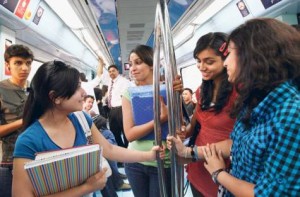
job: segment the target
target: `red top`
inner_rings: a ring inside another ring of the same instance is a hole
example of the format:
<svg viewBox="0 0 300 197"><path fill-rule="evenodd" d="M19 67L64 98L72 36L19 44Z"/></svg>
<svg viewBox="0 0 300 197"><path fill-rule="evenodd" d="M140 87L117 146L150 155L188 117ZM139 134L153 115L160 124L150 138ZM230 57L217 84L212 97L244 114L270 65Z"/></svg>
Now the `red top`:
<svg viewBox="0 0 300 197"><path fill-rule="evenodd" d="M229 101L220 113L216 114L214 110L210 110L202 111L200 107L200 87L196 92L198 102L196 107L196 111L195 113L197 121L201 124L201 128L194 144L198 146L203 146L207 144L215 143L229 138L231 131L232 131L235 120L229 117L230 110L235 100L237 95L236 91L233 91L230 97ZM188 164L187 169L188 175L188 179L197 190L207 197L217 197L218 187L212 180L211 176L207 170L206 170L202 161L198 162L195 162Z"/></svg>

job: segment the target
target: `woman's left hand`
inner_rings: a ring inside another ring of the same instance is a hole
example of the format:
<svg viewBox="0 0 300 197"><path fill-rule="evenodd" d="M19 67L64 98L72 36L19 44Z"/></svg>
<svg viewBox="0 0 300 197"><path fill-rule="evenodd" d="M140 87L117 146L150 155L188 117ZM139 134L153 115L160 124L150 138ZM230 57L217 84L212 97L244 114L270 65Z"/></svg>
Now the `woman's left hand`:
<svg viewBox="0 0 300 197"><path fill-rule="evenodd" d="M171 150L173 145L176 147L177 153L180 157L184 157L186 152L186 148L187 148L182 142L182 141L178 135L176 137L169 135L167 137L167 147L170 151Z"/></svg>
<svg viewBox="0 0 300 197"><path fill-rule="evenodd" d="M174 91L178 91L180 94L183 90L183 85L181 80L181 76L179 75L178 74L175 78L175 80L173 82L173 89Z"/></svg>
<svg viewBox="0 0 300 197"><path fill-rule="evenodd" d="M204 157L206 161L204 164L205 167L208 171L211 174L217 170L222 168L225 169L225 163L222 155L222 151L220 149L217 153L216 146L215 144L208 145L208 144L204 147L203 145L202 149L204 156Z"/></svg>
<svg viewBox="0 0 300 197"><path fill-rule="evenodd" d="M187 126L183 125L181 126L181 130L176 132L177 136L179 136L179 137L183 142L186 138L186 127Z"/></svg>

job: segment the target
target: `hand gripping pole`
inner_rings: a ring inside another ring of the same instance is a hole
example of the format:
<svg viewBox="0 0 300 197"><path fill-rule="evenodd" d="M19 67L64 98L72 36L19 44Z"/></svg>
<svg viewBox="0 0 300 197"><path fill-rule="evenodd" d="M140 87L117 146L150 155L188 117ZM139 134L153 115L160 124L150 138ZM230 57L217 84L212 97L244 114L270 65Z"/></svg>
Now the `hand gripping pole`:
<svg viewBox="0 0 300 197"><path fill-rule="evenodd" d="M167 95L168 121L169 135L176 136L176 131L180 130L181 123L180 114L181 111L180 96L179 92L173 92L173 82L177 74L177 70L176 65L175 56L172 38L170 27L170 23L168 10L166 0L159 0L157 4L156 11L154 31L154 59L153 63L154 71L154 102L155 138L157 146L162 144L161 139L160 114L159 84L160 84L159 76L161 48L163 49L162 53L164 56L164 63ZM171 151L171 175L172 197L183 197L183 166L179 164L178 159L174 145ZM161 197L166 197L165 178L164 173L163 162L158 158L158 169L159 177L160 193Z"/></svg>

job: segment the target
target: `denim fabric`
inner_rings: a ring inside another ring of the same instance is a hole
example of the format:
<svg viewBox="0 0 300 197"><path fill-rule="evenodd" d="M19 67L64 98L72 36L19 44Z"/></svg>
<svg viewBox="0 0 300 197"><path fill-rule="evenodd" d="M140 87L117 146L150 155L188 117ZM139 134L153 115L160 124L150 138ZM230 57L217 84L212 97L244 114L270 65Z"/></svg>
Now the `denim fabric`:
<svg viewBox="0 0 300 197"><path fill-rule="evenodd" d="M122 178L120 177L118 168L117 163L116 161L107 160L109 164L112 171L112 175L107 179L107 182L105 188L102 190L101 191L102 196L105 197L116 197L118 196L116 192L116 191L124 182ZM114 136L112 132L106 128L101 128L101 132L104 137L112 144L116 145L117 143ZM94 192L94 197L97 195Z"/></svg>
<svg viewBox="0 0 300 197"><path fill-rule="evenodd" d="M11 197L12 181L12 170L7 168L1 167L0 168L0 196L3 197Z"/></svg>
<svg viewBox="0 0 300 197"><path fill-rule="evenodd" d="M128 178L130 184L132 188L133 193L135 197L159 197L160 195L159 188L158 175L158 171L156 167L148 166L138 163L126 163L125 166L125 172ZM171 172L170 168L165 168L166 182L165 181L166 187L167 195L171 197Z"/></svg>
<svg viewBox="0 0 300 197"><path fill-rule="evenodd" d="M109 160L107 160L110 166L112 171L112 175L110 177L112 180L114 188L114 190L118 190L118 189L124 182L122 178L121 179L120 174L117 166L117 162Z"/></svg>
<svg viewBox="0 0 300 197"><path fill-rule="evenodd" d="M105 188L101 190L101 193L102 197L118 197L118 196L114 187L114 185L113 181L114 181L112 176L108 178L106 184ZM95 194L95 192L93 196L97 196Z"/></svg>
<svg viewBox="0 0 300 197"><path fill-rule="evenodd" d="M108 160L107 160L111 168L112 172L111 178L113 183L114 188L117 190L124 182L120 177L118 168L117 163L116 161ZM110 130L103 128L101 128L101 132L104 137L112 144L117 145L117 143L113 134Z"/></svg>
<svg viewBox="0 0 300 197"><path fill-rule="evenodd" d="M105 128L101 128L101 133L104 137L106 139L110 142L109 143L116 145L117 145L117 142L116 142L114 134L109 130Z"/></svg>

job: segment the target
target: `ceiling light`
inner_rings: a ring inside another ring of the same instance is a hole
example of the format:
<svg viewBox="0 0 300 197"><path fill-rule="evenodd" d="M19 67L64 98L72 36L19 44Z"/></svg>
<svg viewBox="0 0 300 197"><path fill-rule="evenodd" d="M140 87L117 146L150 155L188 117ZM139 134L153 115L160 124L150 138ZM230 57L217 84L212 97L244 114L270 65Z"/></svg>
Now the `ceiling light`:
<svg viewBox="0 0 300 197"><path fill-rule="evenodd" d="M193 24L200 25L207 21L208 20L223 8L230 2L233 0L217 0L215 1L214 1L200 14L196 17L196 19L192 21Z"/></svg>
<svg viewBox="0 0 300 197"><path fill-rule="evenodd" d="M106 63L107 62L108 62L105 57L102 51L98 46L95 41L92 37L90 33L87 29L78 29L80 30L75 30L73 31L82 42L98 57L102 57Z"/></svg>
<svg viewBox="0 0 300 197"><path fill-rule="evenodd" d="M177 34L173 39L174 46L178 45L180 42L190 35L193 34L195 26L196 25L188 25L188 26Z"/></svg>

